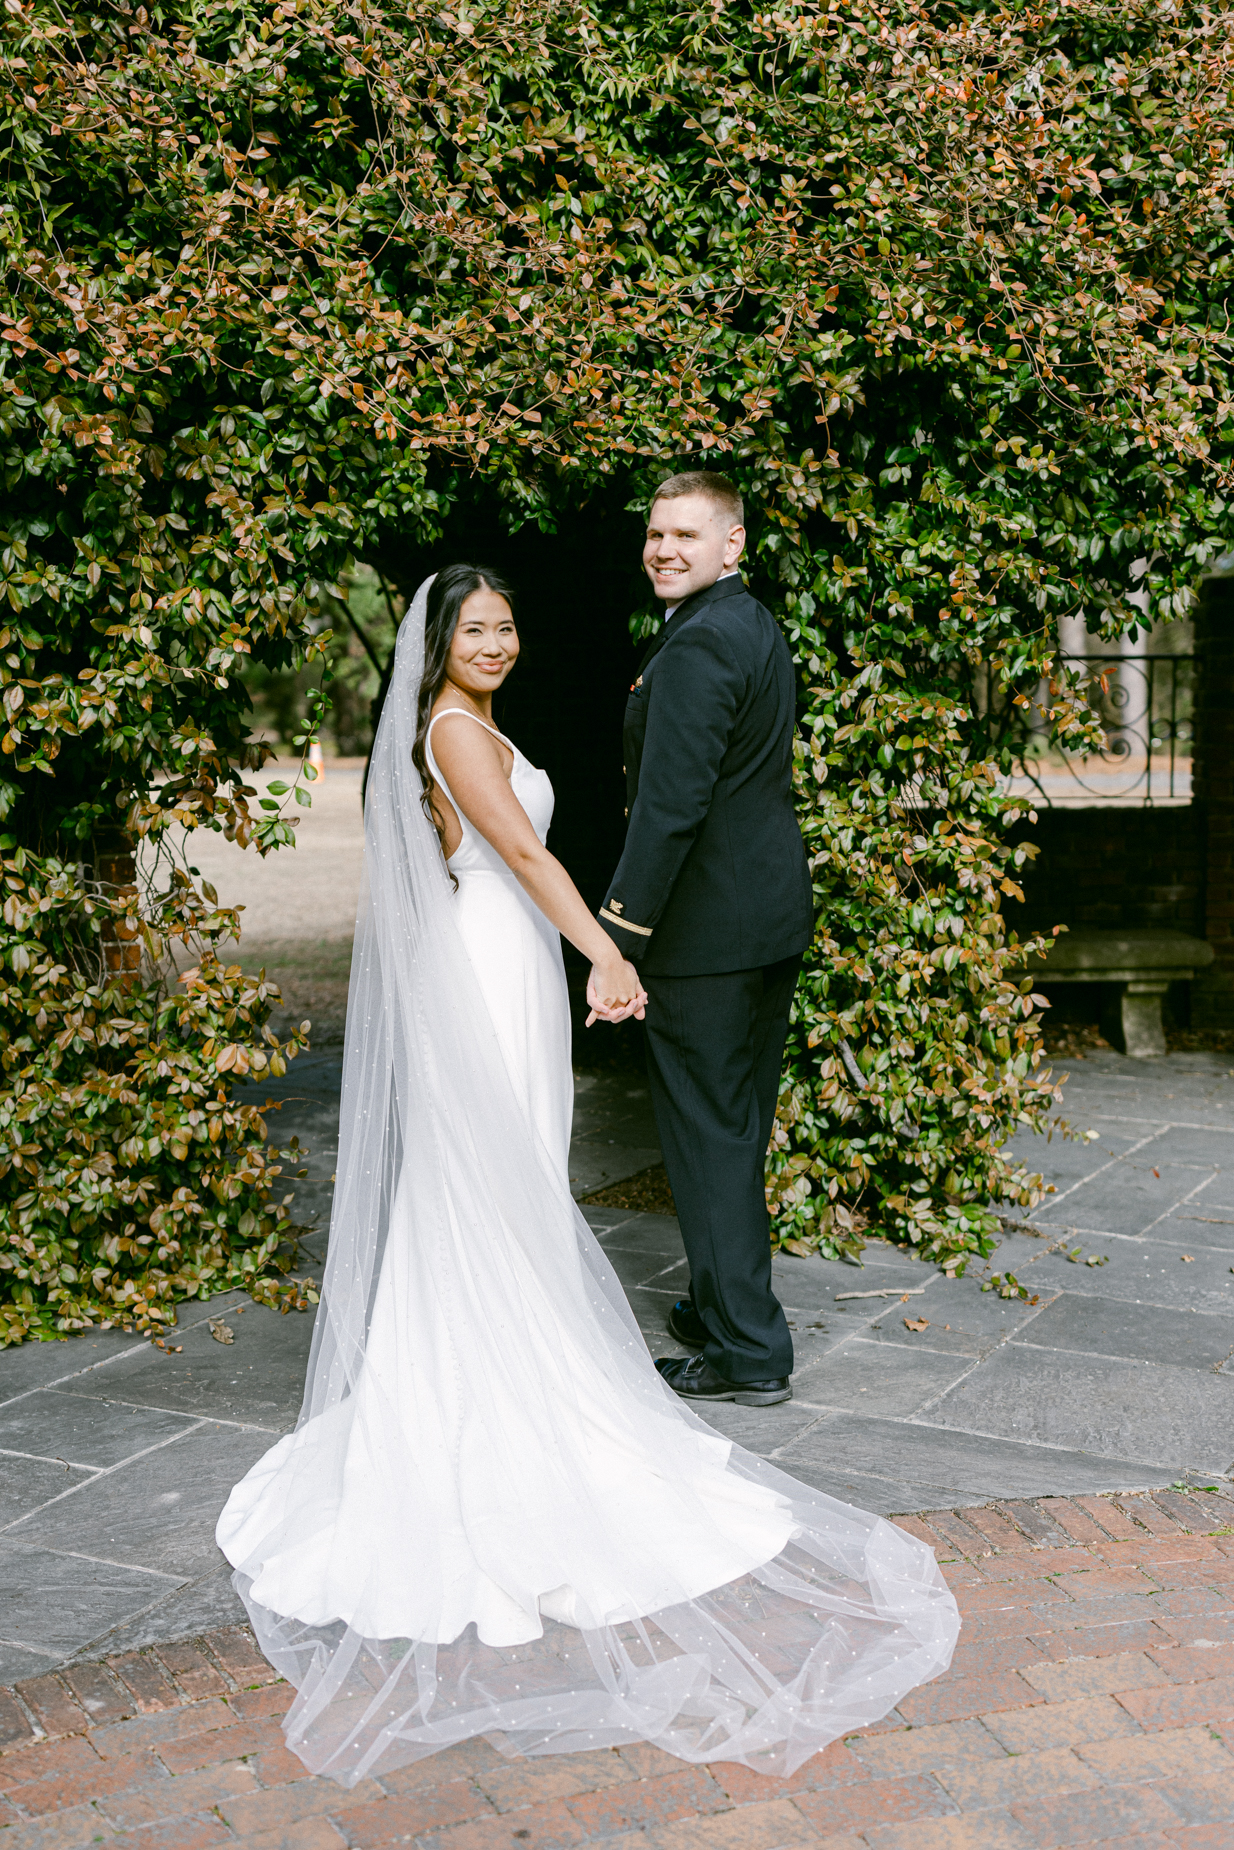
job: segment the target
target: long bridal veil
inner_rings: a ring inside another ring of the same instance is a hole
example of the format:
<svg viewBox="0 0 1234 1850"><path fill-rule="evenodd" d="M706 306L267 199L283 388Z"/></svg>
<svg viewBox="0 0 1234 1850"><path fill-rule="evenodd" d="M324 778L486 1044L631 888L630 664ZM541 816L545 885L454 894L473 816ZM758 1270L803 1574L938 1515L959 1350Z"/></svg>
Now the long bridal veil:
<svg viewBox="0 0 1234 1850"><path fill-rule="evenodd" d="M373 751L365 812L365 868L347 1014L337 1181L326 1268L299 1424L233 1490L217 1531L264 1652L299 1690L285 1723L288 1742L310 1768L349 1784L482 1733L505 1753L544 1754L645 1739L688 1761L729 1760L784 1775L836 1737L873 1722L950 1661L959 1619L930 1551L900 1529L806 1487L721 1437L671 1394L655 1371L619 1283L540 1138L517 1076L507 1067L455 920L455 898L411 757L424 652L425 584L400 630L394 672Z"/></svg>

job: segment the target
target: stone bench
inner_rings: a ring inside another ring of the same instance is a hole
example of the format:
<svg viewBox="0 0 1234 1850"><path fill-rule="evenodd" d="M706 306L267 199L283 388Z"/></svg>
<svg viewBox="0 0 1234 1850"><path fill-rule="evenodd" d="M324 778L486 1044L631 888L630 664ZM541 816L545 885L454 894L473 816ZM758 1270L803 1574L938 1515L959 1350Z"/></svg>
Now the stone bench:
<svg viewBox="0 0 1234 1850"><path fill-rule="evenodd" d="M1031 958L1025 967L1036 983L1098 983L1111 986L1110 1007L1103 1007L1102 1024L1105 1034L1130 1057L1145 1058L1165 1055L1166 1051L1161 1005L1170 982L1190 979L1212 962L1214 954L1210 944L1185 934L1151 927L1119 930L1082 927L1060 934L1043 958Z"/></svg>

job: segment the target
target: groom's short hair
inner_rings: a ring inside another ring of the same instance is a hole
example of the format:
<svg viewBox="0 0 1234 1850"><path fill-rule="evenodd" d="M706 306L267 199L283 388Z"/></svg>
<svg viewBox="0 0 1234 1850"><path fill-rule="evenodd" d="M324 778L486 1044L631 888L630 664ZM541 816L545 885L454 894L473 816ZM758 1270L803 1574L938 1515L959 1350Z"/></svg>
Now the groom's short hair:
<svg viewBox="0 0 1234 1850"><path fill-rule="evenodd" d="M688 471L671 476L657 487L653 495L653 503L699 493L712 503L717 512L728 518L733 525L744 526L744 516L742 498L736 486L728 477L715 471Z"/></svg>

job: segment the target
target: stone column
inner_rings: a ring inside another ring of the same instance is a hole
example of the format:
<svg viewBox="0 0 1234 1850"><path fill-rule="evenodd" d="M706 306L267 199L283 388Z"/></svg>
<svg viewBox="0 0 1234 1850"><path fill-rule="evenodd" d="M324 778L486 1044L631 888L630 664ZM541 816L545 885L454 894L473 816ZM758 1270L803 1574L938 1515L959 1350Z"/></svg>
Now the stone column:
<svg viewBox="0 0 1234 1850"><path fill-rule="evenodd" d="M1192 986L1192 1018L1215 1028L1234 1029L1234 576L1214 576L1204 580L1196 609L1194 725L1192 802L1200 811L1205 852L1204 932L1214 951L1214 963Z"/></svg>

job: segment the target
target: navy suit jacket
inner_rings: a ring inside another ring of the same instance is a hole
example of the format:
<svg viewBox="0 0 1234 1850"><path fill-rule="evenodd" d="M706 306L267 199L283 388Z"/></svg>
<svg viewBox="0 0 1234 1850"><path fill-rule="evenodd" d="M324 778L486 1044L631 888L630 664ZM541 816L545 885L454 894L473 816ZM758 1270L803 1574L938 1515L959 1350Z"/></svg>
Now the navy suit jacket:
<svg viewBox="0 0 1234 1850"><path fill-rule="evenodd" d="M678 607L651 644L627 703L624 732L628 803L628 839L598 920L623 952L645 975L704 975L753 968L805 951L812 931L812 885L792 798L792 759L796 698L794 669L785 639L769 612L750 595L738 574L697 593Z"/></svg>

